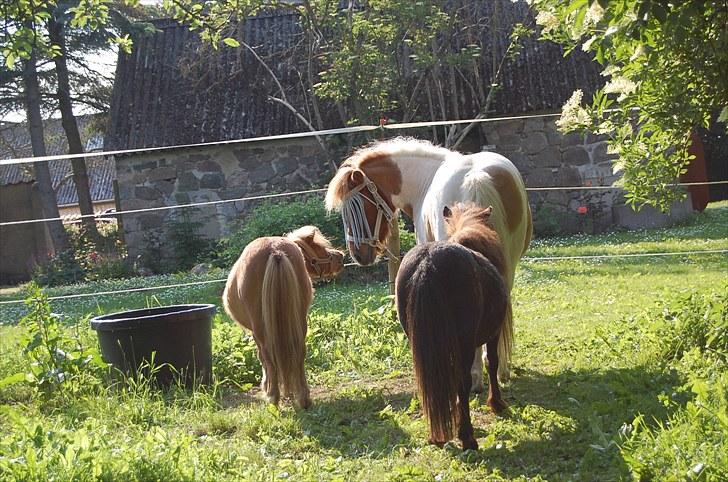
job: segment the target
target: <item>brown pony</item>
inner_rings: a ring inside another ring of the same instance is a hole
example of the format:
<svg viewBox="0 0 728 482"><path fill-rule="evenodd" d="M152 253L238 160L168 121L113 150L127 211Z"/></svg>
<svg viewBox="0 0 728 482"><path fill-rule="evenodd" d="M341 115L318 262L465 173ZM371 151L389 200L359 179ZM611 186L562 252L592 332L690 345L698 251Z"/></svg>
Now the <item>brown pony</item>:
<svg viewBox="0 0 728 482"><path fill-rule="evenodd" d="M487 349L489 385L488 404L496 414L506 409L497 380L498 364L498 342L509 300L508 288L501 273L504 264L502 249L498 236L486 223L492 211L490 207L456 205L452 210L445 207L443 213L448 224L449 240L418 245L408 252L403 259L396 281L396 300L399 319L411 343L416 381L424 411L430 426L429 443L441 445L453 438L454 427L458 427L458 436L464 449L478 449L478 444L474 436L469 407L469 394L472 382L470 370L478 347L485 344Z"/></svg>
<svg viewBox="0 0 728 482"><path fill-rule="evenodd" d="M343 268L343 253L332 248L331 244L315 226L305 226L283 237L261 237L248 244L230 272L223 295L224 308L230 317L243 327L252 331L263 370L261 388L271 403L278 404L281 387L285 396L293 396L301 408L308 408L311 402L304 366L307 325L306 317L313 297L312 279L330 279L339 274Z"/></svg>

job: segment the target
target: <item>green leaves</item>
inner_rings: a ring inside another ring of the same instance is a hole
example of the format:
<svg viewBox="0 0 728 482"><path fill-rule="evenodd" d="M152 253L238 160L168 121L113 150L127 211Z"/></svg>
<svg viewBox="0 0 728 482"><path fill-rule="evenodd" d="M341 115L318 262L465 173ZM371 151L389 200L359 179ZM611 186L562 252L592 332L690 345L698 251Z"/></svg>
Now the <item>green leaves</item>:
<svg viewBox="0 0 728 482"><path fill-rule="evenodd" d="M685 193L673 186L690 161L688 150L690 133L698 126L706 126L714 111L728 104L728 42L728 12L720 1L692 1L670 3L654 0L592 1L579 0L566 3L555 0L536 0L534 4L544 25L548 19L548 28L544 28L542 36L571 47L581 43L583 50L593 52L597 61L605 67L603 75L608 78L605 88L597 92L591 107L583 109L591 121L588 127L593 132L609 135L609 149L620 155L614 164L624 172L622 183L628 192L626 199L636 207L649 203L666 211L673 201L683 198ZM584 129L588 123L572 123L573 128ZM728 112L719 118L728 120Z"/></svg>
<svg viewBox="0 0 728 482"><path fill-rule="evenodd" d="M240 46L240 42L232 37L228 37L228 38L223 39L223 43L229 47L234 48L236 48Z"/></svg>

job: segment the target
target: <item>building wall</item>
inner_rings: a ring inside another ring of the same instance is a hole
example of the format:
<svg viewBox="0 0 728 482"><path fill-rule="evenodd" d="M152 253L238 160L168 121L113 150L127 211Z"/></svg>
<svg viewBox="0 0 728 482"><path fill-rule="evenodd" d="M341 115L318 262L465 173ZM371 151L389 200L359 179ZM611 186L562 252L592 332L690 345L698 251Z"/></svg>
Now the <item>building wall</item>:
<svg viewBox="0 0 728 482"><path fill-rule="evenodd" d="M46 229L42 223L7 226L0 226L0 285L10 285L29 280L33 269L37 263L44 259L50 250L50 244L47 239ZM12 206L12 209L0 209L0 222L8 222L35 218L40 211L38 197L31 182L0 186L0 207Z"/></svg>
<svg viewBox="0 0 728 482"><path fill-rule="evenodd" d="M315 138L283 141L261 142L231 146L177 150L162 155L151 154L120 157L116 160L120 207L123 211L136 209L223 200L323 187L332 175L331 167L324 161L324 155ZM122 221L124 232L130 255L133 259L152 249L160 249L162 256L172 256L165 244L165 234L170 222L181 219L201 223L200 234L213 240L228 235L242 215L257 201L241 201L178 210L164 210L145 213L124 215Z"/></svg>
<svg viewBox="0 0 728 482"><path fill-rule="evenodd" d="M312 138L258 142L240 145L181 149L162 154L134 155L118 158L116 162L121 208L125 210L212 201L324 187L333 174L317 142ZM497 151L511 159L521 172L528 187L576 186L608 186L616 180L604 137L575 134L562 135L558 132L552 118L533 118L524 120L482 124L481 138L487 143L479 148ZM624 205L619 190L529 192L537 236L580 232L599 232L613 226L637 227L665 223L689 212L689 205L678 205L671 218L646 208L637 215ZM201 223L200 233L212 240L228 235L255 201L247 201L191 208L124 215L123 224L130 255L135 257L152 249L159 249L162 256L171 256L165 233L169 223L185 214L188 220ZM359 144L352 139L338 138L338 145ZM346 152L340 152L339 159L346 157Z"/></svg>

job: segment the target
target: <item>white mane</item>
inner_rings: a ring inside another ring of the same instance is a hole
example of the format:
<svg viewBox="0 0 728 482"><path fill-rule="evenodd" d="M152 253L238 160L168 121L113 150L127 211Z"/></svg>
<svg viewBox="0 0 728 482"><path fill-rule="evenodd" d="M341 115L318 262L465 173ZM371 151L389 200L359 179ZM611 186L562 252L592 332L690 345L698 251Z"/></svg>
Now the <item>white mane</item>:
<svg viewBox="0 0 728 482"><path fill-rule="evenodd" d="M392 156L439 158L443 160L453 157L461 157L461 154L439 146L433 145L430 141L409 137L399 136L394 138L375 142L368 146L358 150L352 155L350 159L356 158L358 159L363 158L373 152L388 154Z"/></svg>

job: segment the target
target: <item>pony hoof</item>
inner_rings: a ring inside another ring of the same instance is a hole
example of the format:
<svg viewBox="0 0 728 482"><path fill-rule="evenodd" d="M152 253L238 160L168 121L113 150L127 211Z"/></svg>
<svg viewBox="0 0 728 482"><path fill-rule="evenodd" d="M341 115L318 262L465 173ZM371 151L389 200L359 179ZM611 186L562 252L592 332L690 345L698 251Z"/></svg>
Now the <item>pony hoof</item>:
<svg viewBox="0 0 728 482"><path fill-rule="evenodd" d="M471 438L473 439L465 440L461 440L462 444L463 450L478 450L479 447L477 442L475 438Z"/></svg>
<svg viewBox="0 0 728 482"><path fill-rule="evenodd" d="M494 413L499 414L505 411L508 407L506 403L500 398L496 399L490 397L487 402L488 405Z"/></svg>

